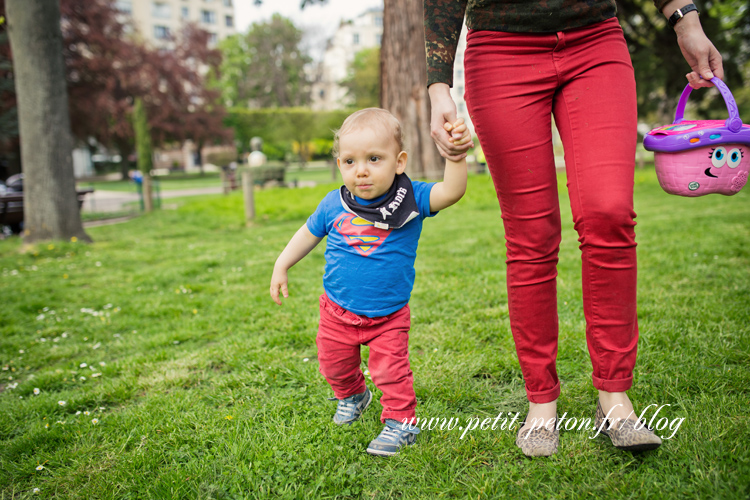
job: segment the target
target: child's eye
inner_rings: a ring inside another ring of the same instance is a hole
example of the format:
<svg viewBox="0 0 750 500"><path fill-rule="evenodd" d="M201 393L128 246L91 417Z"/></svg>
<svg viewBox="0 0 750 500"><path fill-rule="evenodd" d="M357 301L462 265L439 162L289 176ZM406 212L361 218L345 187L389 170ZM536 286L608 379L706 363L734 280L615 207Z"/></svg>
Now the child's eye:
<svg viewBox="0 0 750 500"><path fill-rule="evenodd" d="M343 162L347 165L352 165L354 163L352 159L347 159Z"/></svg>
<svg viewBox="0 0 750 500"><path fill-rule="evenodd" d="M380 158L377 156L371 156L370 159L371 162L377 162Z"/></svg>

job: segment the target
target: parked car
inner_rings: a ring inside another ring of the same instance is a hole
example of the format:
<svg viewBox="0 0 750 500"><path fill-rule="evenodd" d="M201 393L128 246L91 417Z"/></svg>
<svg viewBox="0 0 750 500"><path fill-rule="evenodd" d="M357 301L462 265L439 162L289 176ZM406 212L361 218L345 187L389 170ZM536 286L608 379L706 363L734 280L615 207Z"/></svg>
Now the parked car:
<svg viewBox="0 0 750 500"><path fill-rule="evenodd" d="M20 234L23 229L24 214L23 199L23 181L24 175L21 173L9 177L4 183L0 182L0 233L5 233ZM80 208L82 205L85 195L94 191L93 188L77 189L77 198Z"/></svg>

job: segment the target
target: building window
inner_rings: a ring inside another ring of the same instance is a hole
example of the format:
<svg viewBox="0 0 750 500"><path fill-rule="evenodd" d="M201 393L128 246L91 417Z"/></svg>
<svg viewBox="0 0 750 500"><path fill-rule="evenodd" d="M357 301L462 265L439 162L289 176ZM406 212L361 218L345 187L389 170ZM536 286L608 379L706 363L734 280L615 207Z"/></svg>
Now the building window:
<svg viewBox="0 0 750 500"><path fill-rule="evenodd" d="M170 31L168 27L164 26L157 25L155 26L154 27L154 37L157 39L168 39L170 36Z"/></svg>
<svg viewBox="0 0 750 500"><path fill-rule="evenodd" d="M225 23L226 27L234 27L234 25L233 16L228 15L226 16L225 17Z"/></svg>
<svg viewBox="0 0 750 500"><path fill-rule="evenodd" d="M152 15L154 18L167 19L171 18L171 9L169 4L160 2L154 2L152 9Z"/></svg>
<svg viewBox="0 0 750 500"><path fill-rule="evenodd" d="M120 11L121 12L128 14L132 14L132 0L118 0L115 5L116 9Z"/></svg>
<svg viewBox="0 0 750 500"><path fill-rule="evenodd" d="M211 46L215 46L218 41L218 37L216 33L209 33L209 34L208 44Z"/></svg>
<svg viewBox="0 0 750 500"><path fill-rule="evenodd" d="M216 22L216 16L214 11L201 10L201 20L203 23L210 24L215 24Z"/></svg>
<svg viewBox="0 0 750 500"><path fill-rule="evenodd" d="M188 19L189 15L189 8L187 7L182 7L181 10L181 18L184 20Z"/></svg>
<svg viewBox="0 0 750 500"><path fill-rule="evenodd" d="M375 16L374 21L375 26L382 27L383 25L383 20L382 16Z"/></svg>
<svg viewBox="0 0 750 500"><path fill-rule="evenodd" d="M223 0L223 5L226 7L232 7L233 5L232 0Z"/></svg>
<svg viewBox="0 0 750 500"><path fill-rule="evenodd" d="M377 34L376 37L376 43L377 45L381 45L382 43L382 34Z"/></svg>
<svg viewBox="0 0 750 500"><path fill-rule="evenodd" d="M353 36L353 44L355 45L359 45L360 41L360 37L358 33L354 33Z"/></svg>

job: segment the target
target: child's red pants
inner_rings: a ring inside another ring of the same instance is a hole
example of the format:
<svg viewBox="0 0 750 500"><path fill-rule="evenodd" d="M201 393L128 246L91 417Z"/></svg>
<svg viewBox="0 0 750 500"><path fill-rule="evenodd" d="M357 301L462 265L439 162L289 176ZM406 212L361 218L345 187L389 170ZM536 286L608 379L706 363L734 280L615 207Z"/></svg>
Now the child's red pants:
<svg viewBox="0 0 750 500"><path fill-rule="evenodd" d="M381 400L382 408L381 421L388 419L402 420L415 418L416 397L413 386L413 375L410 369L408 353L408 334L410 327L410 310L408 305L388 316L373 318L357 315L335 304L324 293L320 298L320 321L316 342L318 349L319 369L331 386L337 399L343 399L365 391L365 380L361 368L360 345L369 345L369 372L374 383L383 393Z"/></svg>

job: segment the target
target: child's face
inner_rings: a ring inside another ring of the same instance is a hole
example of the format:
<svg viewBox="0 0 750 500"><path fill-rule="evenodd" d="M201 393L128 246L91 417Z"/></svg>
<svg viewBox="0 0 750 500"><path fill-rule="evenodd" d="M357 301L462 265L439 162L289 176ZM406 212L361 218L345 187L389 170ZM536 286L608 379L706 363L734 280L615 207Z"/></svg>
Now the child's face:
<svg viewBox="0 0 750 500"><path fill-rule="evenodd" d="M374 199L386 193L393 183L396 175L404 172L407 160L407 153L399 150L398 145L390 133L382 127L363 127L351 131L339 137L339 155L337 161L344 183L351 193L361 198L368 200Z"/></svg>

